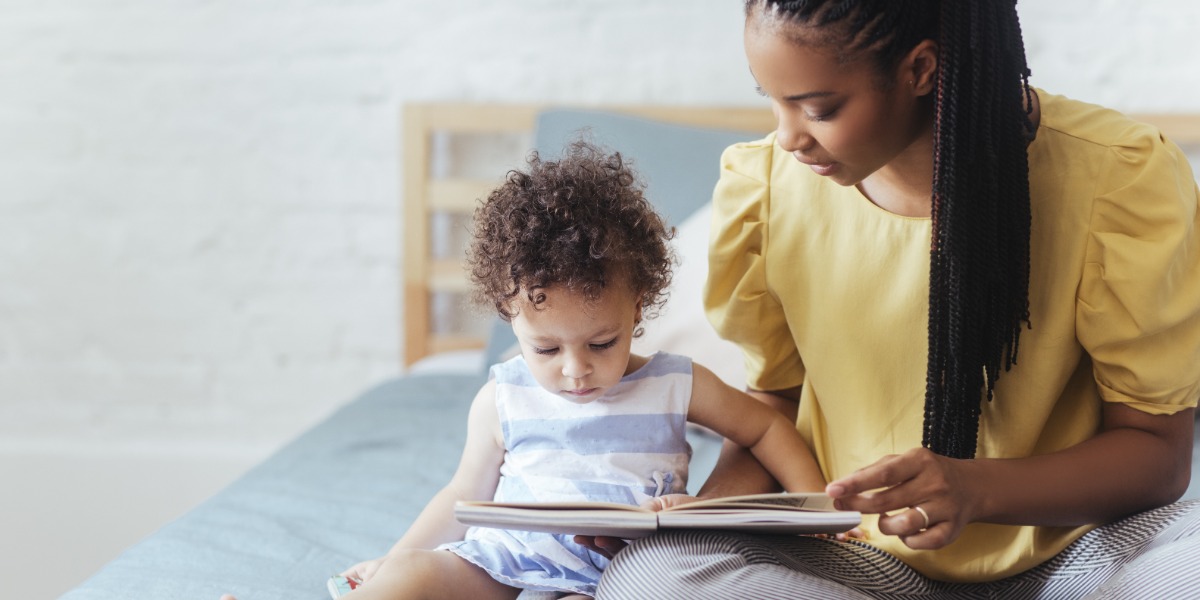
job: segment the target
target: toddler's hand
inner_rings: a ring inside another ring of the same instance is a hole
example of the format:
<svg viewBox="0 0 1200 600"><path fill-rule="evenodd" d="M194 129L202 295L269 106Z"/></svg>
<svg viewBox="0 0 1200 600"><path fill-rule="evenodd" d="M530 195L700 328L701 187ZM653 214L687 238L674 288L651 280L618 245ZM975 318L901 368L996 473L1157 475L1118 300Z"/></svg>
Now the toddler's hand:
<svg viewBox="0 0 1200 600"><path fill-rule="evenodd" d="M646 508L657 512L666 509L697 501L699 498L685 494L668 494L661 496L652 498L641 504L642 508Z"/></svg>
<svg viewBox="0 0 1200 600"><path fill-rule="evenodd" d="M387 556L361 562L352 566L339 574L343 577L354 578L365 584L375 574L386 559Z"/></svg>

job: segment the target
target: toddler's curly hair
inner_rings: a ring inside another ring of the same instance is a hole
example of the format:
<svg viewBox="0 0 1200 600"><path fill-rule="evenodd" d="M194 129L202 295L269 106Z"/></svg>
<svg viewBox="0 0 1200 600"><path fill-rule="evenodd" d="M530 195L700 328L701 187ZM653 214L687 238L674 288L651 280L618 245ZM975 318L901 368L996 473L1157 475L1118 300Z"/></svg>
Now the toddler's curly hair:
<svg viewBox="0 0 1200 600"><path fill-rule="evenodd" d="M653 318L666 301L675 257L667 243L674 235L644 196L644 186L619 152L610 153L583 139L572 142L561 160L543 160L536 151L530 154L526 170L509 170L505 180L474 211L473 239L466 256L473 286L473 300L480 305L492 305L506 321L518 314L516 299L522 292L535 308L545 301L543 289L560 284L592 301L619 277L640 299L644 318Z"/></svg>

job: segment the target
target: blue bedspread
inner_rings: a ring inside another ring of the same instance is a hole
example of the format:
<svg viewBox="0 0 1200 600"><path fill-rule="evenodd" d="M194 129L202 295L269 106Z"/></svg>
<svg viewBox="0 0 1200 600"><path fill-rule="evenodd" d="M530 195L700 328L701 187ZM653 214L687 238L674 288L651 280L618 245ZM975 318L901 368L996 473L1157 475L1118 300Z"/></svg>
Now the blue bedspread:
<svg viewBox="0 0 1200 600"><path fill-rule="evenodd" d="M359 561L382 555L399 538L434 494L449 480L460 458L470 402L486 378L472 375L419 375L390 380L364 393L207 501L129 549L63 598L70 600L217 600L222 593L233 593L241 600L319 600L328 598L324 583L328 577ZM720 444L715 438L689 431L689 438L696 451L692 465L693 491L712 468Z"/></svg>
<svg viewBox="0 0 1200 600"><path fill-rule="evenodd" d="M405 377L384 383L357 398L203 504L131 548L63 598L70 600L127 600L131 598L195 600L217 600L222 593L232 592L242 600L299 600L328 598L324 583L329 576L356 562L385 553L453 472L461 452L469 403L484 381L483 376L439 375Z"/></svg>

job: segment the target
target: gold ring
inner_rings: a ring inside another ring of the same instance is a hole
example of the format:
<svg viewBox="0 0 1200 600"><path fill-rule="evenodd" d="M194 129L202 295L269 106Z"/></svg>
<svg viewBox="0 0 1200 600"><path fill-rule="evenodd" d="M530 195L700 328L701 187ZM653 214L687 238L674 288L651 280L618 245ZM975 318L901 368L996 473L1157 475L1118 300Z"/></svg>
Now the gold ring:
<svg viewBox="0 0 1200 600"><path fill-rule="evenodd" d="M910 507L920 513L924 520L924 526L919 531L924 531L929 528L931 523L930 518L928 514L923 508L917 505Z"/></svg>

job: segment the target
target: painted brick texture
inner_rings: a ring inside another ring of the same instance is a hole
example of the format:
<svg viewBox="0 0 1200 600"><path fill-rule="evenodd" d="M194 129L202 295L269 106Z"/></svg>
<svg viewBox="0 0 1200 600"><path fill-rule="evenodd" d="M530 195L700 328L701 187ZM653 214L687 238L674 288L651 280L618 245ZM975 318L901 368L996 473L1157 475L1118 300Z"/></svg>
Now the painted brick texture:
<svg viewBox="0 0 1200 600"><path fill-rule="evenodd" d="M741 54L741 3L736 0L534 0L438 2L395 1L6 0L0 3L0 452L50 446L90 450L119 444L243 447L256 453L276 445L373 383L400 372L399 250L404 228L399 215L399 109L405 102L434 100L583 103L760 104ZM1185 1L1025 0L1021 11L1036 85L1125 110L1200 112L1200 3Z"/></svg>

